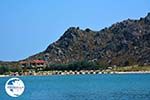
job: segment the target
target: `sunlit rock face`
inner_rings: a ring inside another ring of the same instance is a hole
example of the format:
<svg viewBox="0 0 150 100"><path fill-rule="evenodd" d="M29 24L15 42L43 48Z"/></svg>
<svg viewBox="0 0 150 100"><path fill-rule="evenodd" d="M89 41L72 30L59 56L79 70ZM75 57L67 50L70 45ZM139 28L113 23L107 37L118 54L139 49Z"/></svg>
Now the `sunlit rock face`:
<svg viewBox="0 0 150 100"><path fill-rule="evenodd" d="M119 66L140 65L150 65L150 13L148 13L148 14L145 18L141 18L138 20L130 20L132 19L125 20L121 22L116 23L111 26L107 28L105 28L99 31L94 31L88 28L84 30L83 30L78 27L72 27L65 31L63 35L55 42L49 45L46 50L38 54L32 56L27 59L42 59L47 61L51 64L55 64L55 63L59 64L63 64L75 62L80 61L86 61L95 62L103 65L112 66Z"/></svg>

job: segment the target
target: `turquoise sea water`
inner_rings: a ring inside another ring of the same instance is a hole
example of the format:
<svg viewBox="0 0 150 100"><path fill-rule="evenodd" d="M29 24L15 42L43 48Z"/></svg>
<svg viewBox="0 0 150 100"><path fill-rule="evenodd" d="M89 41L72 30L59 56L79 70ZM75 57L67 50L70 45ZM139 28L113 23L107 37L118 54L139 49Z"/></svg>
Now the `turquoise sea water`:
<svg viewBox="0 0 150 100"><path fill-rule="evenodd" d="M20 97L16 98L11 97L6 94L5 89L5 82L11 77L1 78L0 79L0 100L150 100L150 74L131 74L115 75L104 74L100 75L76 75L56 76L29 76L19 77L20 79L24 81L25 86L25 90L23 94Z"/></svg>

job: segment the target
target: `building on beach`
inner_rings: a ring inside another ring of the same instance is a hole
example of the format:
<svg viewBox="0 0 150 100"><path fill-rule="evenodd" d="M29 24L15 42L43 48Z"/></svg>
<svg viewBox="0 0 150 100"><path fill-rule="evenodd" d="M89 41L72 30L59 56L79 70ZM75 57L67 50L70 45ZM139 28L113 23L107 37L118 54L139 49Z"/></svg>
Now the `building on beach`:
<svg viewBox="0 0 150 100"><path fill-rule="evenodd" d="M26 61L21 61L20 64L22 68L33 69L44 69L42 68L46 67L46 61L42 60L30 60Z"/></svg>

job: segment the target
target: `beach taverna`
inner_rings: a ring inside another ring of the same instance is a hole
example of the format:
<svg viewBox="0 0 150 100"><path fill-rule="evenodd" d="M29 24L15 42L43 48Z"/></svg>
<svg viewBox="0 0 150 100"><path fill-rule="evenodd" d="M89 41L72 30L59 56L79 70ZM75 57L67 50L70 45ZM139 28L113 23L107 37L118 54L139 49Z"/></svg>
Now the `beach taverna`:
<svg viewBox="0 0 150 100"><path fill-rule="evenodd" d="M42 68L46 66L46 62L43 60L30 60L28 61L21 61L20 64L22 68L30 68L28 69L32 68L30 69L35 68Z"/></svg>

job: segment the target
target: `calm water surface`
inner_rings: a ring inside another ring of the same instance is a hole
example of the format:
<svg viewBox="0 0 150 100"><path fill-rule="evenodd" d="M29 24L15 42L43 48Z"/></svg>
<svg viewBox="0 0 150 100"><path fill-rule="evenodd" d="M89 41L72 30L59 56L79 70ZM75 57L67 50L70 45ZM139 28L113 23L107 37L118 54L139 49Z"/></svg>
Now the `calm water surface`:
<svg viewBox="0 0 150 100"><path fill-rule="evenodd" d="M11 77L1 78L0 79L0 100L150 100L150 74L136 74L112 75L107 74L103 75L77 75L57 76L30 76L18 77L23 80L25 85L25 92L21 96L17 98L13 98L7 95L5 91L5 82Z"/></svg>

